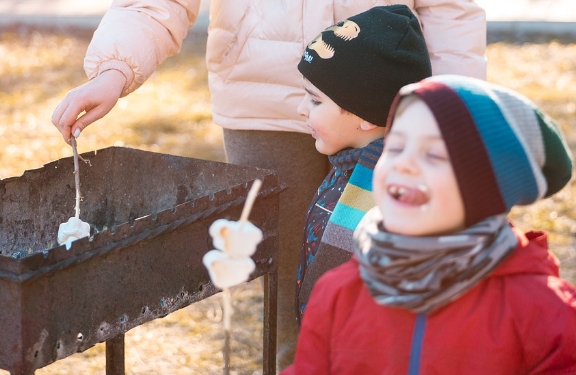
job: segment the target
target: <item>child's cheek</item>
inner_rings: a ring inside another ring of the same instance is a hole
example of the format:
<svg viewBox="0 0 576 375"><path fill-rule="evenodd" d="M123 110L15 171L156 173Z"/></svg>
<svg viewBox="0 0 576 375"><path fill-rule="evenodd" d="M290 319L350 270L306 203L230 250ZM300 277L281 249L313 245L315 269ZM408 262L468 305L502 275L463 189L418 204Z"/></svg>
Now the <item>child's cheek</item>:
<svg viewBox="0 0 576 375"><path fill-rule="evenodd" d="M386 192L384 188L385 184L384 185L384 180L376 178L375 178L373 182L374 199L376 204L379 208L382 213L384 213L385 204L384 203L386 199Z"/></svg>

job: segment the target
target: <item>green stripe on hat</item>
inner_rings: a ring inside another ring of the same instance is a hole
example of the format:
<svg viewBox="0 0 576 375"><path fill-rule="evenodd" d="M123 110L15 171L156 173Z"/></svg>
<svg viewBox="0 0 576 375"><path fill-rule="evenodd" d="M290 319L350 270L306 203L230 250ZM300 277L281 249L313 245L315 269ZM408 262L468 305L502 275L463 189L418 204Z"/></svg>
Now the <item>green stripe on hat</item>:
<svg viewBox="0 0 576 375"><path fill-rule="evenodd" d="M564 138L560 129L554 120L538 108L534 109L542 135L545 151L545 163L542 170L548 184L548 189L545 194L545 198L554 194L564 187L570 181L572 174L572 161L571 152Z"/></svg>
<svg viewBox="0 0 576 375"><path fill-rule="evenodd" d="M505 119L516 135L527 155L530 166L537 185L538 193L538 198L543 198L548 188L547 182L541 169L545 162L544 147L541 130L536 115L533 110L534 104L526 98L504 87L499 87L489 86L488 90L496 103Z"/></svg>

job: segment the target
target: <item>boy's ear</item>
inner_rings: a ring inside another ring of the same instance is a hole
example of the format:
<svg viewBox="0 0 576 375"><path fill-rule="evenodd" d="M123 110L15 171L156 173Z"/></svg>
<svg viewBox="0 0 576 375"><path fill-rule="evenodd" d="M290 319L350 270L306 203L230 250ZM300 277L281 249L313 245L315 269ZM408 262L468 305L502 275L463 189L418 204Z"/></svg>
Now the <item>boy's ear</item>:
<svg viewBox="0 0 576 375"><path fill-rule="evenodd" d="M365 131L371 130L375 128L380 128L380 127L369 122L365 120L362 120L360 124L360 128Z"/></svg>

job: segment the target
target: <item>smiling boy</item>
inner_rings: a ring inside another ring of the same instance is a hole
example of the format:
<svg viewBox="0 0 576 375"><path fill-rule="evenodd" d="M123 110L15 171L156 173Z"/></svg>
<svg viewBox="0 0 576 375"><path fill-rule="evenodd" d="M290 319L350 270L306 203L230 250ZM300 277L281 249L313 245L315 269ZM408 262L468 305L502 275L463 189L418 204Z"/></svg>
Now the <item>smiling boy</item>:
<svg viewBox="0 0 576 375"><path fill-rule="evenodd" d="M454 232L464 229L464 207L459 194L457 182L451 166L449 155L441 135L434 123L432 113L423 101L410 97L402 102L395 114L394 127L387 136L386 157L377 167L376 176L379 183L372 185L377 206L387 208L381 213L389 231L412 236L429 235L437 235ZM409 105L410 111L404 111Z"/></svg>
<svg viewBox="0 0 576 375"><path fill-rule="evenodd" d="M376 205L365 215L354 234L355 250L352 260L324 275L316 284L301 327L294 366L288 368L281 374L394 374L427 375L438 374L497 375L576 374L576 288L559 277L558 261L548 250L546 233L540 232L523 233L508 222L506 214L516 205L527 205L556 193L568 183L572 174L572 156L562 132L555 122L526 98L506 88L471 78L447 75L433 77L403 88L391 110L391 120L383 153L375 168L373 186Z"/></svg>
<svg viewBox="0 0 576 375"><path fill-rule="evenodd" d="M311 135L316 139L315 145L317 150L321 153L327 155L334 155L343 150L349 148L359 149L364 147L371 142L384 136L385 128L371 123L348 111L339 106L328 96L318 89L308 80L304 78L303 86L306 92L306 97L298 108L299 113L307 118L306 124L312 131Z"/></svg>
<svg viewBox="0 0 576 375"><path fill-rule="evenodd" d="M328 28L309 43L298 66L304 78L303 82L306 94L298 109L312 132L317 150L328 156L333 167L319 188L308 209L297 277L296 300L297 316L300 321L315 282L323 273L349 260L353 252L352 234L364 213L374 205L371 189L372 170L382 150L388 110L398 90L404 85L418 81L431 75L431 67L427 49L418 20L406 5L375 7Z"/></svg>

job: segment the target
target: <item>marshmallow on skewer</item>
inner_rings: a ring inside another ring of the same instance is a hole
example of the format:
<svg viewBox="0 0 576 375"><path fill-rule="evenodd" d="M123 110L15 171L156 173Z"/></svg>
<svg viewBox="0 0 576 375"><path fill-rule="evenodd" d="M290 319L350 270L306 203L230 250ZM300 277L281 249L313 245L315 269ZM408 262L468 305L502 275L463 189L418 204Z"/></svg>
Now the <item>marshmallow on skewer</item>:
<svg viewBox="0 0 576 375"><path fill-rule="evenodd" d="M213 243L217 250L212 250L206 253L203 258L203 262L208 270L211 279L216 286L222 289L237 285L248 280L249 276L255 269L255 263L250 257L256 251L256 247L263 237L261 230L249 222L245 221L236 222L223 219L219 219L212 223L210 227L209 232L213 239Z"/></svg>
<svg viewBox="0 0 576 375"><path fill-rule="evenodd" d="M255 253L257 245L262 241L263 237L262 231L247 220L250 210L261 184L261 180L256 180L253 185L248 195L245 207L239 221L231 221L224 219L219 219L212 223L209 229L209 233L213 239L216 250L212 250L206 253L203 258L203 263L209 271L210 278L215 285L222 289L228 288L239 284L248 280L249 276L255 269L255 265L250 256Z"/></svg>
<svg viewBox="0 0 576 375"><path fill-rule="evenodd" d="M82 238L90 236L90 225L75 217L71 217L68 222L60 224L58 232L57 240L59 245L65 244L67 250L69 250L73 241Z"/></svg>
<svg viewBox="0 0 576 375"><path fill-rule="evenodd" d="M213 284L223 290L223 310L224 344L223 350L224 364L224 374L228 375L230 370L230 349L231 319L232 309L230 288L248 280L251 273L255 270L256 266L250 256L254 254L257 244L262 241L263 237L261 230L248 221L248 217L262 181L257 178L253 184L249 192L239 221L235 222L222 219L217 220L210 225L209 233L217 250L211 250L204 255L203 262L208 271Z"/></svg>
<svg viewBox="0 0 576 375"><path fill-rule="evenodd" d="M58 232L57 241L59 245L65 244L67 250L70 250L72 242L78 239L90 236L90 225L87 223L79 219L80 209L80 199L81 201L80 190L79 169L78 160L79 156L77 150L75 136L70 138L74 158L74 171L75 183L76 197L75 216L68 219L68 222L60 224Z"/></svg>
<svg viewBox="0 0 576 375"><path fill-rule="evenodd" d="M229 258L226 253L219 250L211 250L204 255L203 262L209 272L210 277L215 286L221 289L230 288L248 280L249 276L256 268L254 261L250 257L240 258Z"/></svg>
<svg viewBox="0 0 576 375"><path fill-rule="evenodd" d="M209 229L209 233L213 239L214 246L219 250L223 251L231 258L239 258L248 257L254 254L258 243L262 241L262 234L261 230L251 223L247 221L240 221L236 222L223 219L219 219L212 223Z"/></svg>

